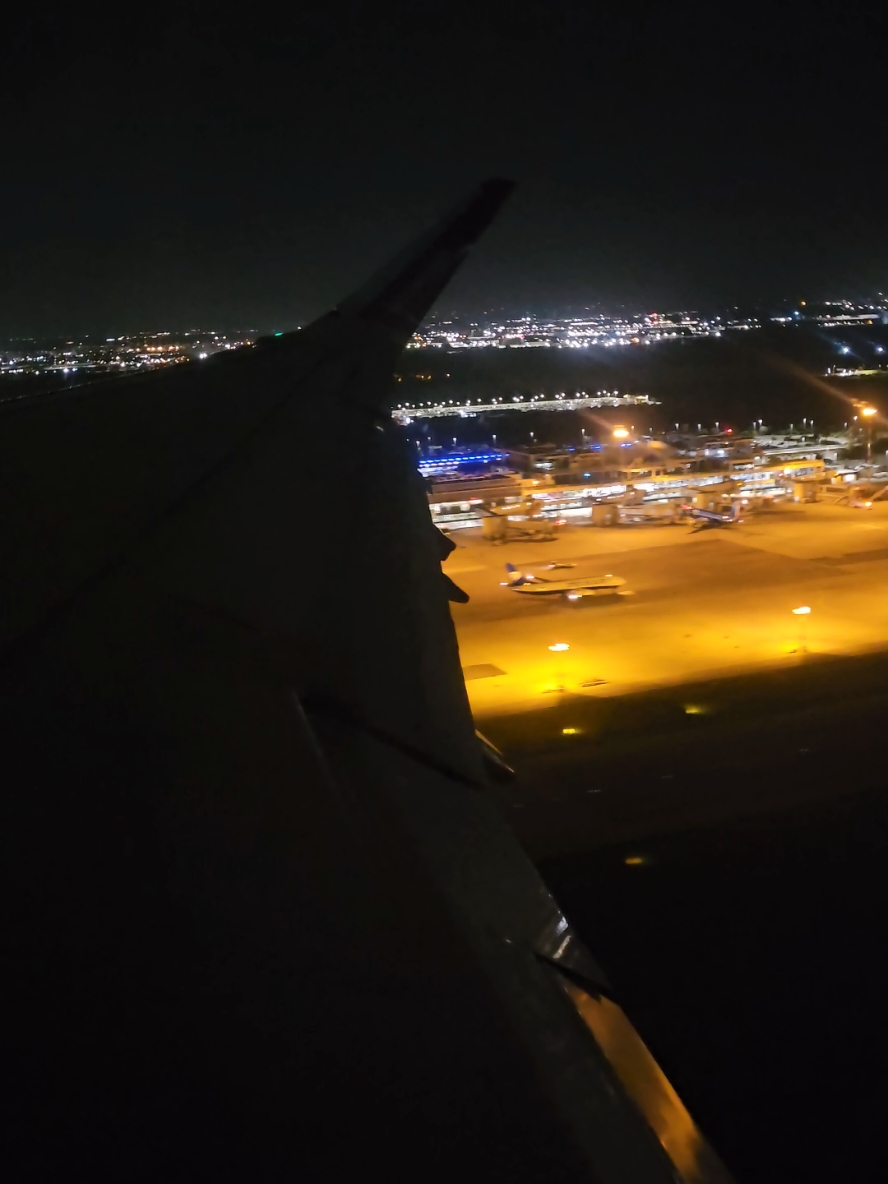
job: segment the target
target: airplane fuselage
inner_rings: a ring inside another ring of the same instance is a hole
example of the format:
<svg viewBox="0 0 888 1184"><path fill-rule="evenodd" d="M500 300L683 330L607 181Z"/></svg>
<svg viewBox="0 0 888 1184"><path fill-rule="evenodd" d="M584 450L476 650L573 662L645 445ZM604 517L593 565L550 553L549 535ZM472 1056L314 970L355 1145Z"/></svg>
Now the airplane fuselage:
<svg viewBox="0 0 888 1184"><path fill-rule="evenodd" d="M511 585L511 590L524 594L539 595L567 594L575 592L583 595L614 593L626 583L625 579L611 575L597 577L576 578L565 580L545 580L533 577L525 577L525 581Z"/></svg>

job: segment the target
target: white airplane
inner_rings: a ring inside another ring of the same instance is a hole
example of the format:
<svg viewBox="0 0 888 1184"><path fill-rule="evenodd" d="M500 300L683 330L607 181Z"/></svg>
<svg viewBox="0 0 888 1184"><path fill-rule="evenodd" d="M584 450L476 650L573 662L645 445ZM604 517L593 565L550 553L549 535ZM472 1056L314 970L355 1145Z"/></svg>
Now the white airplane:
<svg viewBox="0 0 888 1184"><path fill-rule="evenodd" d="M740 502L734 502L729 510L724 512L699 509L689 505L682 506L683 512L689 517L698 521L698 526L694 529L699 530L732 525L742 521L741 515L742 508Z"/></svg>
<svg viewBox="0 0 888 1184"><path fill-rule="evenodd" d="M562 595L569 600L577 600L584 597L592 596L615 595L620 587L626 583L625 579L610 574L558 580L552 580L526 573L521 573L512 564L506 563L506 570L509 577L502 585L520 593L538 595Z"/></svg>

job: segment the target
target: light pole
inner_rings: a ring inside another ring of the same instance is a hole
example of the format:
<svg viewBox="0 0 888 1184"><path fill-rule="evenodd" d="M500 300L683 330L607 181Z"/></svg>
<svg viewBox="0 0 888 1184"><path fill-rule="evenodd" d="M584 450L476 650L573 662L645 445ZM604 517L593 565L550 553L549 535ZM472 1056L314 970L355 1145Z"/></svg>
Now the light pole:
<svg viewBox="0 0 888 1184"><path fill-rule="evenodd" d="M570 648L569 643L560 642L548 646L549 651L556 655L556 663L560 664L556 668L556 677L558 682L557 691L559 695L559 703L560 703L565 689L564 684L564 673L560 666L561 659L557 656L567 652Z"/></svg>
<svg viewBox="0 0 888 1184"><path fill-rule="evenodd" d="M802 654L807 654L807 645L806 628L807 618L810 614L812 610L809 606L803 605L791 610L793 614L798 618L799 628L799 649Z"/></svg>
<svg viewBox="0 0 888 1184"><path fill-rule="evenodd" d="M876 414L876 409L870 406L861 407L861 415L865 418L867 433L866 456L867 464L871 463L872 425L872 419Z"/></svg>

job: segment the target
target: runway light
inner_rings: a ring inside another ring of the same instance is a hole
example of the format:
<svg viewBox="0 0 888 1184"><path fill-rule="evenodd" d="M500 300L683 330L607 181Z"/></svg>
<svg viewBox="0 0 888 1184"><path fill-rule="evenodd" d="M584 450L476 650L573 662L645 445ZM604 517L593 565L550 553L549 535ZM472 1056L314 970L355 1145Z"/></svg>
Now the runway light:
<svg viewBox="0 0 888 1184"><path fill-rule="evenodd" d="M553 652L563 652L568 651L570 647L568 643L558 643L548 646L548 649Z"/></svg>
<svg viewBox="0 0 888 1184"><path fill-rule="evenodd" d="M810 614L812 610L809 606L800 606L791 610L793 614L798 616L802 616Z"/></svg>

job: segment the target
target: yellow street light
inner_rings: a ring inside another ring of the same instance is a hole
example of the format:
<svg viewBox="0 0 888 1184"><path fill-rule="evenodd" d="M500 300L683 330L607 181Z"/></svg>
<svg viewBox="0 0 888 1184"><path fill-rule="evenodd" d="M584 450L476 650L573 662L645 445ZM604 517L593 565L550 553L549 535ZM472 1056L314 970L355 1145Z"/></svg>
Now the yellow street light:
<svg viewBox="0 0 888 1184"><path fill-rule="evenodd" d="M794 615L799 619L799 649L802 654L807 654L806 633L806 621L812 610L810 606L802 605L791 610Z"/></svg>
<svg viewBox="0 0 888 1184"><path fill-rule="evenodd" d="M865 406L860 408L860 413L866 420L867 433L866 452L866 459L868 464L871 460L872 442L872 430L871 423L872 417L877 414L877 410L870 406Z"/></svg>
<svg viewBox="0 0 888 1184"><path fill-rule="evenodd" d="M563 668L561 666L560 660L556 660L556 673L557 683L556 690L559 696L559 705L565 690L565 680ZM548 646L549 651L556 655L560 655L566 653L570 648L569 643L560 642Z"/></svg>

